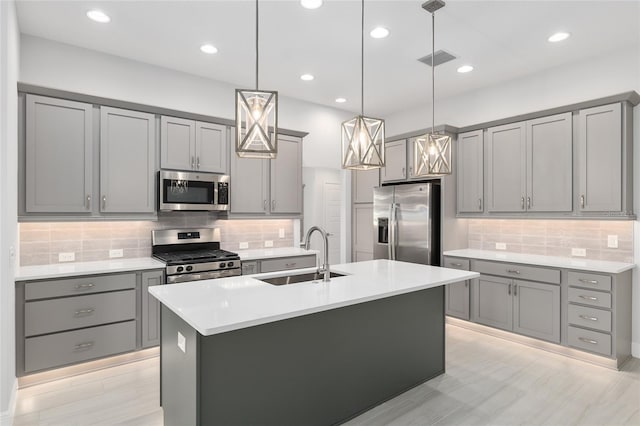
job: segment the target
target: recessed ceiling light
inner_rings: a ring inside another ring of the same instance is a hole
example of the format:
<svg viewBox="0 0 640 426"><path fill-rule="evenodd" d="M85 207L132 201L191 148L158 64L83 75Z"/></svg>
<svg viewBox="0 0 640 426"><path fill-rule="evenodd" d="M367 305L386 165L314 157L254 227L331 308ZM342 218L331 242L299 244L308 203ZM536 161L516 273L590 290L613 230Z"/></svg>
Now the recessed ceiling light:
<svg viewBox="0 0 640 426"><path fill-rule="evenodd" d="M473 66L467 65L462 65L464 66L460 66L457 70L458 73L467 73L473 70L474 68Z"/></svg>
<svg viewBox="0 0 640 426"><path fill-rule="evenodd" d="M346 98L340 97L339 97L335 99L335 102L338 103L344 103L346 102Z"/></svg>
<svg viewBox="0 0 640 426"><path fill-rule="evenodd" d="M205 44L200 47L200 49L201 51L208 54L214 54L218 52L218 49L214 46L210 44Z"/></svg>
<svg viewBox="0 0 640 426"><path fill-rule="evenodd" d="M94 21L101 23L107 23L111 20L109 16L103 12L99 10L91 10L86 13L87 17L88 17Z"/></svg>
<svg viewBox="0 0 640 426"><path fill-rule="evenodd" d="M384 38L385 38L389 35L389 31L387 28L381 27L376 27L370 32L370 36L377 39Z"/></svg>
<svg viewBox="0 0 640 426"><path fill-rule="evenodd" d="M304 81L309 81L314 80L314 76L310 74L304 74L300 76L300 79Z"/></svg>
<svg viewBox="0 0 640 426"><path fill-rule="evenodd" d="M301 0L300 3L304 8L311 9L316 9L322 6L323 2L323 0Z"/></svg>
<svg viewBox="0 0 640 426"><path fill-rule="evenodd" d="M548 40L550 42L559 42L565 40L570 37L570 33L564 32L557 32L549 37Z"/></svg>

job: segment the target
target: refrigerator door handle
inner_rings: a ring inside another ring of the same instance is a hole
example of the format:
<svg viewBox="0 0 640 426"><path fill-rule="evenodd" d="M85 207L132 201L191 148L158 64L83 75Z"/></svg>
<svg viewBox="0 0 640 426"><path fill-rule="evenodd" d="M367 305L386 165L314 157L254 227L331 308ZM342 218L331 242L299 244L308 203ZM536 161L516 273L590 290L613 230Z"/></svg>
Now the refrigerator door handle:
<svg viewBox="0 0 640 426"><path fill-rule="evenodd" d="M391 253L390 260L397 260L397 254L396 250L397 246L398 229L397 214L397 210L398 206L396 203L392 203L391 208L391 226L390 224L391 232L391 237L389 242Z"/></svg>
<svg viewBox="0 0 640 426"><path fill-rule="evenodd" d="M393 205L392 203L389 207L389 211L388 238L387 246L388 252L388 259L391 260L393 259L393 242L394 236L393 232L394 210Z"/></svg>

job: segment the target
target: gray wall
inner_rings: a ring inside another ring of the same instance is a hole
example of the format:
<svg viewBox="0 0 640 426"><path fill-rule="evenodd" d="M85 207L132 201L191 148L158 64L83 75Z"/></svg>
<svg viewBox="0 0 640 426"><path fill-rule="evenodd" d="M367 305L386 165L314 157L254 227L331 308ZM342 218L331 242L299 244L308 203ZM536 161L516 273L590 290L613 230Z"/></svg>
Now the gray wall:
<svg viewBox="0 0 640 426"><path fill-rule="evenodd" d="M15 370L14 307L14 275L17 226L17 85L19 70L19 59L20 37L14 0L2 0L0 4L0 422L5 418L13 400L16 383Z"/></svg>

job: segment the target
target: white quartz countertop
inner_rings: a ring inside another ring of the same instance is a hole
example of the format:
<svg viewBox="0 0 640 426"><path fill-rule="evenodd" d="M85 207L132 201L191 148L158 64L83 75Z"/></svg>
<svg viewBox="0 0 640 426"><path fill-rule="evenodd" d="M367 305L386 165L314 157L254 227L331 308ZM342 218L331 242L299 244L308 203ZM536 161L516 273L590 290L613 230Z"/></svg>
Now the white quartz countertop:
<svg viewBox="0 0 640 426"><path fill-rule="evenodd" d="M630 263L583 259L548 256L506 252L472 249L449 250L443 253L446 256L450 256L466 258L506 262L563 268L606 273L620 273L634 268L636 264Z"/></svg>
<svg viewBox="0 0 640 426"><path fill-rule="evenodd" d="M235 251L240 256L241 260L245 261L274 258L299 256L316 255L318 251L312 250L307 250L296 247L284 247L280 248L274 248L256 249Z"/></svg>
<svg viewBox="0 0 640 426"><path fill-rule="evenodd" d="M129 259L124 259L100 261L71 263L65 263L19 267L16 272L15 279L17 281L56 278L85 275L100 274L134 271L138 270L161 269L165 269L165 264L152 258L133 258Z"/></svg>
<svg viewBox="0 0 640 426"><path fill-rule="evenodd" d="M386 260L374 260L332 266L331 271L348 275L342 277L332 278L330 282L308 282L279 286L270 285L257 279L283 275L283 272L252 275L148 287L150 293L202 335L211 335L328 310L461 281L479 277L478 273L424 265ZM287 272L292 273L313 272L315 268Z"/></svg>

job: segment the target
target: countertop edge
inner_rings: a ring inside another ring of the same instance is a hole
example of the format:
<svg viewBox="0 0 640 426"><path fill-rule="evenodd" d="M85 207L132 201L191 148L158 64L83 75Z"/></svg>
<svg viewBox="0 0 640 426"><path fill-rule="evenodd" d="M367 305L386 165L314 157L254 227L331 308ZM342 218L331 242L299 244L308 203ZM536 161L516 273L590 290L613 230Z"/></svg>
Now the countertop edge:
<svg viewBox="0 0 640 426"><path fill-rule="evenodd" d="M515 263L536 266L554 267L566 269L615 274L625 272L635 268L637 264L631 263L587 259L579 260L570 258L535 255L528 255L535 256L535 260L527 260L521 256L528 256L527 254L509 252L501 253L497 253L492 251L472 249L457 249L443 252L443 256L458 257L463 258L501 262ZM582 264L576 264L575 262L585 262ZM506 256L503 258L498 256Z"/></svg>
<svg viewBox="0 0 640 426"><path fill-rule="evenodd" d="M161 269L167 267L164 263L149 257L147 258L137 258L108 261L84 262L80 262L65 264L56 264L27 266L16 268L16 272L14 276L14 281L22 281L39 280L63 278L74 277L86 275L95 275Z"/></svg>

